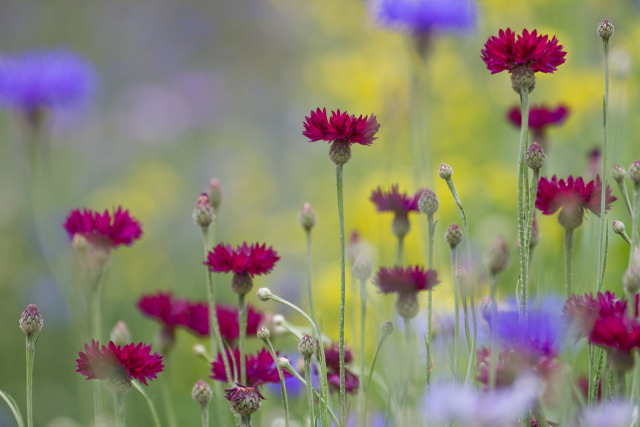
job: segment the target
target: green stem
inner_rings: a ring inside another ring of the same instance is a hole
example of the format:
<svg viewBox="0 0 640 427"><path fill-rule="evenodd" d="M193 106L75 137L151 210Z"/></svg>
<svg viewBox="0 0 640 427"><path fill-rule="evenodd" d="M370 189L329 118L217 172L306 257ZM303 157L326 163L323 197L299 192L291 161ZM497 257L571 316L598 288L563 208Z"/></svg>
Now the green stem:
<svg viewBox="0 0 640 427"><path fill-rule="evenodd" d="M497 279L496 275L490 274L489 280L491 305L490 322L490 390L494 390L496 386L498 354L496 343L496 317L497 305L496 301Z"/></svg>
<svg viewBox="0 0 640 427"><path fill-rule="evenodd" d="M167 371L168 361L168 354L163 355L163 360L165 367L164 381L160 381L160 385L162 394L163 404L165 411L168 423L170 427L177 427L176 419L172 401L169 387L170 379Z"/></svg>
<svg viewBox="0 0 640 427"><path fill-rule="evenodd" d="M526 217L523 203L528 191L528 187L525 187L525 174L528 181L528 171L525 165L525 153L528 147L529 96L527 88L520 91L521 111L521 125L518 166L518 197L517 201L518 229L519 239L521 243L520 248L520 296L519 317L521 321L526 321L528 314L528 303L527 299L528 291L528 261L527 256L528 252L528 248L526 244L525 225L530 219Z"/></svg>
<svg viewBox="0 0 640 427"><path fill-rule="evenodd" d="M153 423L155 427L159 427L161 426L159 418L153 402L145 391L140 384L136 381L132 381L133 386L139 393L145 401L148 407L153 419Z"/></svg>
<svg viewBox="0 0 640 427"><path fill-rule="evenodd" d="M632 249L638 247L639 243L638 225L640 220L640 185L634 185L633 196L633 204L632 227L632 234L631 238L632 242ZM633 249L630 253L630 259L633 255Z"/></svg>
<svg viewBox="0 0 640 427"><path fill-rule="evenodd" d="M245 294L240 294L238 301L238 307L239 333L239 345L240 367L240 372L241 384L246 385L247 377L246 369L245 350L246 327L247 319L245 305Z"/></svg>
<svg viewBox="0 0 640 427"><path fill-rule="evenodd" d="M476 360L477 332L477 324L475 302L475 297L474 295L475 291L473 286L470 286L470 305L472 321L472 343L468 362L467 371L465 382L466 385L472 378L475 378Z"/></svg>
<svg viewBox="0 0 640 427"><path fill-rule="evenodd" d="M18 427L24 427L24 422L18 406L13 398L9 395L0 390L0 398L2 398L10 409L17 423Z"/></svg>
<svg viewBox="0 0 640 427"><path fill-rule="evenodd" d="M429 390L431 377L431 348L432 326L432 290L428 289L427 314L427 325L426 348L426 383L427 391ZM433 269L434 259L434 246L435 222L432 214L427 216L428 224L428 269Z"/></svg>
<svg viewBox="0 0 640 427"><path fill-rule="evenodd" d="M311 252L311 231L309 228L306 232L306 255L307 277L307 283L308 301L309 311L313 320L315 317L313 308L312 287L312 278L311 267L312 263Z"/></svg>
<svg viewBox="0 0 640 427"><path fill-rule="evenodd" d="M210 337L210 344L212 355L213 357L218 351L221 355L227 380L227 384L231 389L235 386L233 378L231 374L230 364L227 355L222 339L217 318L216 311L215 286L213 273L207 270L206 274L207 282L207 294L209 313ZM204 253L206 259L208 252L209 232L207 227L201 227L201 234Z"/></svg>
<svg viewBox="0 0 640 427"><path fill-rule="evenodd" d="M201 404L201 421L202 427L209 427L209 415L208 404Z"/></svg>
<svg viewBox="0 0 640 427"><path fill-rule="evenodd" d="M366 385L365 389L369 391L371 381L377 360L381 350L383 344L385 340L388 335L384 333L381 337L376 348L369 372L366 381ZM367 393L365 396L365 400L364 404L365 414L366 414L367 403L369 394ZM364 419L365 423L366 426L366 419Z"/></svg>
<svg viewBox="0 0 640 427"><path fill-rule="evenodd" d="M416 187L420 185L423 181L422 172L429 176L429 170L427 169L425 159L429 159L428 128L427 100L428 100L426 71L426 62L423 57L416 57L416 64L412 78L411 85L410 100L411 124L410 128L411 134L411 145L414 180Z"/></svg>
<svg viewBox="0 0 640 427"><path fill-rule="evenodd" d="M632 218L633 221L633 211L631 203L629 197L625 182L626 181L622 180L618 182L617 182L619 190L621 194L627 208L629 214Z"/></svg>
<svg viewBox="0 0 640 427"><path fill-rule="evenodd" d="M316 426L315 412L314 399L313 394L315 391L313 388L311 377L311 358L305 358L304 360L306 388L307 395L309 408L309 423L312 427Z"/></svg>
<svg viewBox="0 0 640 427"><path fill-rule="evenodd" d="M241 418L241 427L251 427L251 415L242 415Z"/></svg>
<svg viewBox="0 0 640 427"><path fill-rule="evenodd" d="M602 186L600 206L599 241L598 269L597 284L597 289L601 288L601 277L604 277L604 271L605 265L603 261L605 248L606 212L606 199L607 177L606 169L607 165L608 120L609 77L609 45L608 40L603 39L604 66L605 76L605 87L603 99L603 127L602 166L601 172L602 180Z"/></svg>
<svg viewBox="0 0 640 427"><path fill-rule="evenodd" d="M336 165L336 184L339 226L340 248L340 275L341 279L340 300L340 325L339 348L340 358L339 356L340 378L340 397L341 421L345 421L343 416L346 409L345 378L345 314L346 292L345 259L344 205L343 198L343 165Z"/></svg>
<svg viewBox="0 0 640 427"><path fill-rule="evenodd" d="M285 426L289 427L289 411L287 395L285 383L285 379L281 369L278 363L278 357L274 348L269 338L266 338L264 341L267 345L269 351L274 361L278 374L280 380L283 406L285 414Z"/></svg>
<svg viewBox="0 0 640 427"><path fill-rule="evenodd" d="M404 235L402 236L398 236L397 241L398 239L397 246L396 261L396 265L401 265L402 263L403 255L404 239Z"/></svg>
<svg viewBox="0 0 640 427"><path fill-rule="evenodd" d="M320 395L316 390L311 387L317 399L319 400L323 407L327 409L329 417L330 417L333 423L337 426L339 425L339 421L331 409L329 409L328 405L324 399ZM292 368L287 371L291 374L303 384L307 387L309 383L303 378L300 375L296 370Z"/></svg>
<svg viewBox="0 0 640 427"><path fill-rule="evenodd" d="M530 193L527 204L526 229L525 239L524 245L526 248L527 274L527 281L529 276L530 263L531 259L531 236L533 224L534 207L537 194L539 179L539 169L533 169L533 174ZM522 305L528 306L529 294L528 288L522 290L521 298L525 299L526 303Z"/></svg>
<svg viewBox="0 0 640 427"><path fill-rule="evenodd" d="M450 259L452 275L454 295L454 345L453 364L454 370L453 374L457 379L458 371L459 343L460 326L459 323L460 304L459 285L456 275L457 261L457 251L455 246L452 246L450 252Z"/></svg>
<svg viewBox="0 0 640 427"><path fill-rule="evenodd" d="M365 329L366 325L367 291L366 290L366 280L360 280L360 352L361 360L360 365L363 373L366 365ZM359 403L361 418L363 421L363 426L365 426L364 421L365 417L364 396L367 391L364 387L364 381L360 381L359 386Z"/></svg>
<svg viewBox="0 0 640 427"><path fill-rule="evenodd" d="M565 272L566 294L567 298L570 297L572 290L572 263L573 241L573 230L565 230L565 238L564 242L565 256Z"/></svg>
<svg viewBox="0 0 640 427"><path fill-rule="evenodd" d="M114 393L115 403L115 427L125 427L125 413L126 415L125 406L125 393Z"/></svg>
<svg viewBox="0 0 640 427"><path fill-rule="evenodd" d="M92 338L99 342L101 329L101 293L105 267L103 265L98 271L95 280L91 289L91 309L92 313L91 320L91 330ZM104 420L103 398L101 385L99 381L92 381L92 385L94 410L94 423L96 427L103 426Z"/></svg>
<svg viewBox="0 0 640 427"><path fill-rule="evenodd" d="M37 339L37 336L33 334L28 334L26 337L26 397L27 419L27 423L28 427L32 427L33 425L32 391L33 377L33 370L35 354L35 347Z"/></svg>
<svg viewBox="0 0 640 427"><path fill-rule="evenodd" d="M615 372L615 397L617 397L623 399L625 395L625 374L620 372Z"/></svg>

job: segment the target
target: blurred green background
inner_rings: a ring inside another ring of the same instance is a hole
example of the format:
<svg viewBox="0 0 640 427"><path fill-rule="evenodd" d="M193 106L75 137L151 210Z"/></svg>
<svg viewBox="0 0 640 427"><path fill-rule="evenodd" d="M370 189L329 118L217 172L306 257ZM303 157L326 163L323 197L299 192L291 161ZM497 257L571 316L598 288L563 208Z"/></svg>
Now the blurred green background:
<svg viewBox="0 0 640 427"><path fill-rule="evenodd" d="M24 338L17 321L27 304L37 303L45 320L35 359L34 417L37 426L88 425L92 412L89 383L75 372L75 360L88 336L86 307L89 285L61 225L70 209L88 207L99 211L121 205L143 224L143 239L114 252L106 281L103 324L106 333L119 319L127 322L136 341L152 342L158 325L140 315L134 305L141 294L169 290L182 297L205 299L205 279L199 231L190 215L197 197L214 175L222 181L224 197L216 225L219 240L235 244L258 241L272 245L282 257L273 273L254 282L305 306L304 234L296 219L303 201L312 203L319 220L313 233L314 287L320 320L327 335L338 338L339 264L334 167L327 158L328 144L310 143L301 135L304 116L318 106L377 116L381 129L372 147L354 146L352 159L345 167L345 209L347 234L356 229L372 244L376 267L392 265L395 249L390 214L377 214L369 198L373 189L399 183L401 191L415 192L409 136L409 91L415 60L406 34L379 28L362 0L164 1L5 0L0 4L0 56L40 47L67 46L94 63L100 78L97 98L82 112L53 114L46 186L36 215L43 227L37 231L25 220L28 207L27 158L20 120L8 110L0 113L0 251L0 388L15 397L24 410ZM461 221L445 184L435 173L441 161L454 168L454 180L469 217L474 259L479 260L495 236L504 234L516 259L515 195L518 130L505 120L506 110L519 102L505 73L491 76L480 58L480 48L499 28L534 29L557 37L567 52L567 62L553 75L539 75L530 103L553 106L564 102L571 110L566 124L549 130L549 160L541 176L592 175L587 154L602 142L602 44L594 28L604 17L615 23L612 51L610 162L627 166L639 157L637 103L640 26L638 1L521 1L490 0L478 2L480 17L477 30L468 36L437 38L426 66L428 129L431 152L421 185L431 187L441 199L436 240L436 268L442 281L434 293L436 311L447 312L452 304L448 249L441 235L450 224ZM161 407L158 381L170 381L180 425L198 425L199 409L189 396L195 380L209 376L209 367L190 353L196 338L181 331L170 365L148 389ZM538 216L542 240L534 254L532 280L534 292L563 292L562 231L555 218ZM598 220L592 214L577 232L574 282L578 293L595 289ZM605 287L619 292L629 248L612 233ZM425 219L415 214L406 243L406 262L425 264ZM137 395L128 397L128 424L151 425L146 408ZM500 297L512 296L518 273L516 261L500 279ZM269 391L259 426L281 412L278 395ZM235 303L227 275L216 279L223 302ZM289 356L297 354L293 338L276 338L276 346ZM291 314L272 303L261 303L251 294L248 302L268 312ZM620 200L612 208L610 218L630 222ZM14 425L8 409L0 404L0 427ZM38 240L44 241L46 257L54 268L47 268L38 254ZM227 417L226 401L217 395L219 416ZM371 346L382 315L371 319ZM478 282L478 300L489 293L483 280ZM358 338L348 327L347 342ZM369 288L374 303L382 299ZM302 398L296 406L303 411L306 404Z"/></svg>

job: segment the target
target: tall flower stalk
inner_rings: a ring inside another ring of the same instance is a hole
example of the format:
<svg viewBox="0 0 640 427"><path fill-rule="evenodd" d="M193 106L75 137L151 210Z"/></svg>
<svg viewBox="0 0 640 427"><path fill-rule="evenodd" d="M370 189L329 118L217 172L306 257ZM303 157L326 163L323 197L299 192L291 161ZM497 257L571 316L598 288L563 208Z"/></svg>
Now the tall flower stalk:
<svg viewBox="0 0 640 427"><path fill-rule="evenodd" d="M340 319L339 323L340 327L339 341L340 353L340 414L341 424L346 424L346 405L345 382L345 357L344 353L345 339L345 318L346 296L346 275L345 271L346 267L344 219L343 182L343 164L336 162L336 186L339 228L340 252L340 281L341 285L340 292Z"/></svg>
<svg viewBox="0 0 640 427"><path fill-rule="evenodd" d="M35 354L35 346L40 332L43 326L43 319L36 305L30 303L25 310L19 320L19 324L26 337L26 397L27 419L27 427L33 427L33 422L32 388L33 380L33 369Z"/></svg>

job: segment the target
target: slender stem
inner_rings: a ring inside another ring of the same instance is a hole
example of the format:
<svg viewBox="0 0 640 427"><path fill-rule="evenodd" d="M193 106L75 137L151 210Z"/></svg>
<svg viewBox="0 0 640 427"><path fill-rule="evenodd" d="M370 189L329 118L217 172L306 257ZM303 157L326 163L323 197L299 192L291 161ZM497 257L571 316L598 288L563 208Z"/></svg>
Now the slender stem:
<svg viewBox="0 0 640 427"><path fill-rule="evenodd" d="M159 427L161 426L158 415L153 402L145 391L140 384L136 381L132 381L132 386L136 389L146 402L153 419L154 426Z"/></svg>
<svg viewBox="0 0 640 427"><path fill-rule="evenodd" d="M475 291L473 286L469 286L470 294L470 305L472 321L472 343L468 362L466 378L465 379L465 384L469 383L469 380L475 377L476 361L477 332L477 324L475 302Z"/></svg>
<svg viewBox="0 0 640 427"><path fill-rule="evenodd" d="M573 230L565 230L565 238L564 242L565 256L565 272L566 294L567 298L571 295L572 289L572 262L573 240Z"/></svg>
<svg viewBox="0 0 640 427"><path fill-rule="evenodd" d="M636 248L639 244L639 240L638 227L640 219L640 185L634 185L633 196L633 204L632 227L632 237L631 235L632 243L632 248ZM633 255L633 249L630 254L630 259Z"/></svg>
<svg viewBox="0 0 640 427"><path fill-rule="evenodd" d="M245 356L245 347L246 329L247 315L245 307L245 294L239 295L238 304L239 334L239 345L240 367L240 372L241 384L246 385L247 383L246 363Z"/></svg>
<svg viewBox="0 0 640 427"><path fill-rule="evenodd" d="M125 393L114 393L115 403L115 427L125 427L125 413L126 415L125 406Z"/></svg>
<svg viewBox="0 0 640 427"><path fill-rule="evenodd" d="M454 351L453 357L454 377L457 378L458 372L459 342L460 324L459 326L460 315L460 305L459 284L456 276L457 260L457 250L455 246L452 246L450 252L450 259L453 283L454 299Z"/></svg>
<svg viewBox="0 0 640 427"><path fill-rule="evenodd" d="M316 426L315 411L315 407L314 403L313 396L314 391L311 378L311 358L305 358L304 360L306 388L307 395L309 408L309 422L310 426L314 427Z"/></svg>
<svg viewBox="0 0 640 427"><path fill-rule="evenodd" d="M632 242L630 238L626 232L624 231L623 230L621 234L620 232L620 235L627 244L631 246L632 244Z"/></svg>
<svg viewBox="0 0 640 427"><path fill-rule="evenodd" d="M208 404L201 404L201 421L202 427L209 427L209 415Z"/></svg>
<svg viewBox="0 0 640 427"><path fill-rule="evenodd" d="M528 180L528 171L525 165L525 154L528 144L529 101L528 96L528 89L523 89L520 94L521 108L521 125L518 166L518 188L517 203L518 227L519 239L521 243L520 248L520 286L519 317L521 321L526 321L528 310L528 303L527 299L528 291L528 262L527 258L528 252L527 242L525 232L525 224L530 220L525 215L523 202L529 187L525 187L525 174Z"/></svg>
<svg viewBox="0 0 640 427"><path fill-rule="evenodd" d="M615 397L622 398L624 398L625 392L625 374L621 372L615 372Z"/></svg>
<svg viewBox="0 0 640 427"><path fill-rule="evenodd" d="M397 246L396 261L396 265L401 265L402 263L403 255L404 239L404 235L402 236L398 236L397 241Z"/></svg>
<svg viewBox="0 0 640 427"><path fill-rule="evenodd" d="M340 402L341 414L344 414L346 404L345 383L345 313L346 291L345 260L344 204L343 201L343 165L336 165L336 183L339 226L340 248L340 269L341 278L340 301L340 325L339 348L340 358L339 356L340 378ZM340 421L344 421L342 415Z"/></svg>
<svg viewBox="0 0 640 427"><path fill-rule="evenodd" d="M316 390L311 387L316 397L320 402L324 408L327 408L329 417L330 417L333 423L337 426L339 425L339 422L333 411L331 411L325 401ZM311 383L309 383L303 378L300 375L296 370L291 367L288 371L291 374L299 381L306 386Z"/></svg>
<svg viewBox="0 0 640 427"><path fill-rule="evenodd" d="M289 411L287 395L285 382L285 378L280 367L278 363L278 357L274 348L269 338L266 338L264 341L267 345L269 351L274 361L278 374L280 381L282 398L285 415L285 426L288 427L289 425Z"/></svg>
<svg viewBox="0 0 640 427"><path fill-rule="evenodd" d="M168 361L168 353L163 356L163 362L165 366L164 380L160 382L163 404L169 427L177 427L175 413L172 400L169 386L170 384L170 379L167 371Z"/></svg>
<svg viewBox="0 0 640 427"><path fill-rule="evenodd" d="M601 277L604 277L604 270L605 266L603 261L605 248L606 212L606 199L607 177L606 169L607 165L608 120L609 79L609 44L608 40L603 39L604 66L605 78L605 86L603 100L603 128L602 165L601 169L602 183L600 210L599 235L599 245L597 287L600 289Z"/></svg>
<svg viewBox="0 0 640 427"><path fill-rule="evenodd" d="M231 374L230 364L223 343L216 312L215 289L214 277L212 272L207 270L206 278L207 280L207 294L209 313L210 337L210 343L212 355L213 356L218 352L221 354L227 380L228 387L234 387L233 377ZM208 253L209 232L207 227L202 227L201 234L205 259Z"/></svg>
<svg viewBox="0 0 640 427"><path fill-rule="evenodd" d="M14 399L9 395L0 390L0 398L2 398L10 409L17 423L18 427L24 427L24 423L23 419L19 409Z"/></svg>
<svg viewBox="0 0 640 427"><path fill-rule="evenodd" d="M251 427L251 415L242 415L241 418L241 427Z"/></svg>
<svg viewBox="0 0 640 427"><path fill-rule="evenodd" d="M312 288L312 278L311 267L312 263L311 252L311 229L306 230L306 255L307 277L307 281L308 303L309 310L311 317L315 319L313 307Z"/></svg>
<svg viewBox="0 0 640 427"><path fill-rule="evenodd" d="M384 333L381 337L378 343L371 365L369 373L366 380L366 385L365 389L369 391L371 381L377 360L383 344L385 340L388 335ZM365 417L366 415L366 410L369 393L368 392L365 396L364 409L365 407ZM366 426L366 417L364 420Z"/></svg>
<svg viewBox="0 0 640 427"><path fill-rule="evenodd" d="M594 346L594 363L597 358L598 363L592 365L592 369L590 370L590 374L591 380L589 390L589 405L593 406L597 403L598 390L600 387L602 369L603 369L605 357L605 353L602 349L596 349ZM596 358L595 354L596 350L600 356Z"/></svg>
<svg viewBox="0 0 640 427"><path fill-rule="evenodd" d="M608 235L609 233L608 220L605 225L603 244L603 254L601 260L600 258L601 264L599 267L600 273L598 277L596 291L600 292L603 286L606 268L608 256L608 241L609 243Z"/></svg>
<svg viewBox="0 0 640 427"><path fill-rule="evenodd" d="M525 240L524 244L526 247L527 273L527 281L528 279L531 257L531 236L533 223L534 207L537 194L539 179L539 169L533 169L533 174L530 193L527 205L526 228ZM521 298L525 300L524 306L528 307L529 292L528 288L522 290ZM523 244L521 241L521 247Z"/></svg>
<svg viewBox="0 0 640 427"><path fill-rule="evenodd" d="M366 280L360 280L360 352L361 360L360 365L363 373L366 365L365 329L366 325L367 291L366 288ZM364 387L364 381L359 381L359 403L361 420L363 420L362 426L365 427L364 420L365 415L364 400L364 394L367 392Z"/></svg>
<svg viewBox="0 0 640 427"><path fill-rule="evenodd" d="M414 180L414 185L419 186L423 179L422 173L429 175L425 159L429 159L428 122L427 99L428 101L426 70L426 62L422 56L418 55L411 82L410 103L410 109L411 115L410 119L411 145Z"/></svg>
<svg viewBox="0 0 640 427"><path fill-rule="evenodd" d="M629 214L632 218L633 221L633 212L631 203L629 197L625 182L626 181L622 180L618 182L617 182L619 190L621 194L627 208Z"/></svg>
<svg viewBox="0 0 640 427"><path fill-rule="evenodd" d="M98 271L91 289L91 308L92 312L91 321L91 329L92 339L99 341L101 334L101 294L103 279L105 271L105 267L103 265ZM96 427L101 427L104 423L104 414L102 390L101 385L99 381L92 381L93 400L94 408L94 423Z"/></svg>
<svg viewBox="0 0 640 427"><path fill-rule="evenodd" d="M26 337L26 397L27 419L27 423L28 427L33 427L33 417L32 394L33 374L33 370L35 354L35 347L37 339L37 336L33 334L28 334Z"/></svg>
<svg viewBox="0 0 640 427"><path fill-rule="evenodd" d="M427 391L429 390L431 375L431 349L432 327L432 290L428 289L427 314L427 326L426 347L426 383ZM433 269L434 265L434 246L435 222L432 214L427 215L428 225L428 269Z"/></svg>
<svg viewBox="0 0 640 427"><path fill-rule="evenodd" d="M490 322L490 390L494 390L496 386L498 353L496 343L496 317L497 305L496 300L497 278L495 274L490 274L489 280L491 305Z"/></svg>

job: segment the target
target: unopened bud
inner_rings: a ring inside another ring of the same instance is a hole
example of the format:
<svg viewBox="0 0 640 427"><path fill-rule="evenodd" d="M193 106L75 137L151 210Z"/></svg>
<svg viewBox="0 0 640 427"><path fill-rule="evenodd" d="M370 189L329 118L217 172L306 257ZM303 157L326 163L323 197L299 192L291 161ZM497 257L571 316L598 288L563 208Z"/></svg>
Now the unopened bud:
<svg viewBox="0 0 640 427"><path fill-rule="evenodd" d="M406 319L410 319L416 317L420 309L416 294L411 292L407 292L405 293L401 293L399 294L396 306L399 315Z"/></svg>
<svg viewBox="0 0 640 427"><path fill-rule="evenodd" d="M444 163L441 163L438 173L441 179L447 180L450 179L453 174L453 170L452 170L451 166L448 165Z"/></svg>
<svg viewBox="0 0 640 427"><path fill-rule="evenodd" d="M315 352L317 348L317 344L315 339L309 335L304 335L300 340L298 344L298 349L302 356L306 359L311 358Z"/></svg>
<svg viewBox="0 0 640 427"><path fill-rule="evenodd" d="M74 250L80 253L84 252L89 249L91 245L87 239L82 234L78 233L76 233L73 237L72 242L72 246Z"/></svg>
<svg viewBox="0 0 640 427"><path fill-rule="evenodd" d="M628 173L629 179L633 182L635 186L640 186L640 160L635 160L630 166L628 170Z"/></svg>
<svg viewBox="0 0 640 427"><path fill-rule="evenodd" d="M623 222L616 220L614 220L612 224L612 228L615 233L620 235L624 235L625 233L625 226Z"/></svg>
<svg viewBox="0 0 640 427"><path fill-rule="evenodd" d="M387 321L382 322L380 326L380 331L383 336L384 336L388 335L392 333L394 329L394 325L392 321L387 320Z"/></svg>
<svg viewBox="0 0 640 427"><path fill-rule="evenodd" d="M353 264L352 269L352 273L355 278L362 281L366 281L372 276L373 272L373 266L370 258L365 254L360 254L356 259Z"/></svg>
<svg viewBox="0 0 640 427"><path fill-rule="evenodd" d="M201 344L194 344L192 348L192 351L195 356L200 357L206 360L210 359L209 358L207 354L206 348Z"/></svg>
<svg viewBox="0 0 640 427"><path fill-rule="evenodd" d="M214 209L211 203L210 204L210 199L207 193L202 193L197 199L195 207L193 211L192 217L195 223L199 226L204 228L209 227L215 218Z"/></svg>
<svg viewBox="0 0 640 427"><path fill-rule="evenodd" d="M268 328L264 326L260 326L257 331L257 337L262 340L268 340L270 337L270 332Z"/></svg>
<svg viewBox="0 0 640 427"><path fill-rule="evenodd" d="M110 334L110 341L113 341L116 346L124 346L132 342L131 334L127 325L124 321L118 321L112 330Z"/></svg>
<svg viewBox="0 0 640 427"><path fill-rule="evenodd" d="M485 254L484 260L487 268L492 276L496 275L507 268L510 262L510 255L508 247L505 240L502 236L498 236L493 242Z"/></svg>
<svg viewBox="0 0 640 427"><path fill-rule="evenodd" d="M618 164L615 164L612 168L611 172L611 176L613 180L620 184L621 183L623 182L626 176L626 171L624 167Z"/></svg>
<svg viewBox="0 0 640 427"><path fill-rule="evenodd" d="M194 401L199 404L204 406L208 405L212 397L213 392L211 387L206 382L202 380L198 380L194 386L191 394Z"/></svg>
<svg viewBox="0 0 640 427"><path fill-rule="evenodd" d="M211 205L212 205L215 211L217 211L220 204L222 200L222 189L221 184L218 178L212 178L209 183L208 188L208 193Z"/></svg>
<svg viewBox="0 0 640 427"><path fill-rule="evenodd" d="M534 141L525 153L525 161L528 167L534 170L539 170L545 164L546 160L546 155L541 145Z"/></svg>
<svg viewBox="0 0 640 427"><path fill-rule="evenodd" d="M232 290L238 295L245 295L249 293L253 287L253 282L251 276L247 273L239 273L241 274L235 273L232 278L231 285Z"/></svg>
<svg viewBox="0 0 640 427"><path fill-rule="evenodd" d="M42 330L43 324L43 320L41 315L36 305L34 304L29 304L24 311L21 316L19 320L19 325L23 332L28 336L38 333Z"/></svg>
<svg viewBox="0 0 640 427"><path fill-rule="evenodd" d="M427 215L432 215L436 213L439 207L439 201L437 197L433 191L429 189L424 189L418 203L418 207L421 212Z"/></svg>
<svg viewBox="0 0 640 427"><path fill-rule="evenodd" d="M230 401L232 410L237 413L244 416L250 415L259 410L261 406L261 402L264 398L255 387L247 387L239 385L232 389L225 390L225 398Z"/></svg>
<svg viewBox="0 0 640 427"><path fill-rule="evenodd" d="M351 156L351 152L349 144L347 142L340 140L335 140L330 147L329 156L332 162L336 165L344 165L350 160Z"/></svg>
<svg viewBox="0 0 640 427"><path fill-rule="evenodd" d="M449 226L445 232L445 240L453 250L457 245L461 243L463 237L463 233L457 224L453 224Z"/></svg>
<svg viewBox="0 0 640 427"><path fill-rule="evenodd" d="M614 34L614 26L609 20L605 19L601 21L597 27L597 32L599 36L604 40L602 41L608 41L610 37Z"/></svg>
<svg viewBox="0 0 640 427"><path fill-rule="evenodd" d="M293 368L292 367L289 360L285 357L278 357L277 362L277 366L281 369L286 370L284 371L288 371Z"/></svg>
<svg viewBox="0 0 640 427"><path fill-rule="evenodd" d="M523 90L531 93L535 87L535 74L529 65L525 64L521 64L514 67L511 71L511 76L512 88L516 93L521 94Z"/></svg>
<svg viewBox="0 0 640 427"><path fill-rule="evenodd" d="M304 229L308 231L312 229L316 223L316 217L315 213L313 209L309 203L304 203L298 214L298 220L300 224Z"/></svg>
<svg viewBox="0 0 640 427"><path fill-rule="evenodd" d="M271 297L273 295L271 291L267 288L260 288L256 293L257 296L260 301L268 301ZM274 322L275 320L275 315L274 317Z"/></svg>
<svg viewBox="0 0 640 427"><path fill-rule="evenodd" d="M635 295L640 289L640 248L636 248L631 259L629 266L623 277L623 284L626 290L630 294Z"/></svg>

